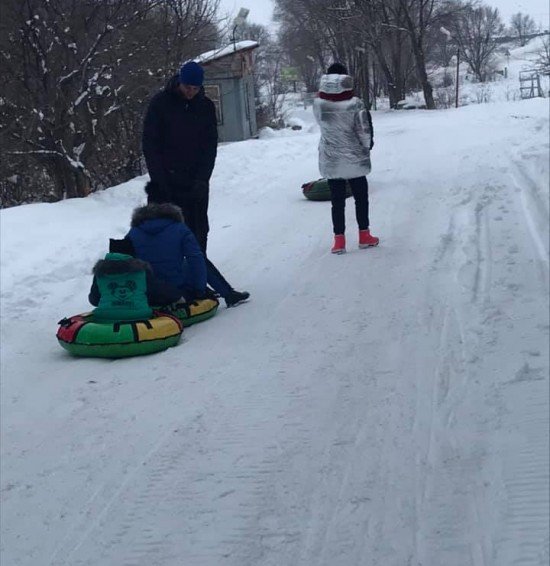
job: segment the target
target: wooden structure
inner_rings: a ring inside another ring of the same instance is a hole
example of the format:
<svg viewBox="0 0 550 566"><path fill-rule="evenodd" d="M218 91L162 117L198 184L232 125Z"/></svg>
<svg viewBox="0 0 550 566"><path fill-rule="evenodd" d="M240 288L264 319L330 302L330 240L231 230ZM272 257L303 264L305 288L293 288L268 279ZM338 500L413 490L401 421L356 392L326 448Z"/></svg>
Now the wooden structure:
<svg viewBox="0 0 550 566"><path fill-rule="evenodd" d="M528 99L538 97L543 97L543 92L541 87L540 76L539 72L534 69L521 71L520 72L519 76L521 99Z"/></svg>
<svg viewBox="0 0 550 566"><path fill-rule="evenodd" d="M255 97L253 76L254 60L254 50L260 45L254 41L247 40L234 43L220 49L209 51L195 58L195 61L201 64L205 71L204 87L206 94L216 105L219 138L221 142L239 141L257 136L257 128L255 108Z"/></svg>

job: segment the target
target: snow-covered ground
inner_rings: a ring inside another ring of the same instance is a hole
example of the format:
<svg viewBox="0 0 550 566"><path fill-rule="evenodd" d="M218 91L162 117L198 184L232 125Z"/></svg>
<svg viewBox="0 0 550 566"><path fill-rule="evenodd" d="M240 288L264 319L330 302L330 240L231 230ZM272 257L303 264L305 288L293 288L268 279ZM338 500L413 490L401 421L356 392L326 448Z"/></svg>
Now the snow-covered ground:
<svg viewBox="0 0 550 566"><path fill-rule="evenodd" d="M305 201L299 185L318 176L316 158L317 133L309 127L221 147L212 185L210 255L237 288L251 291L252 301L235 309L222 308L216 318L186 330L180 346L150 357L113 361L72 358L55 343L56 320L86 309L91 266L106 250L108 238L125 234L133 207L143 202L144 177L81 200L16 207L1 212L2 402L1 481L2 565L10 566L542 566L548 564L549 193L548 101L538 99L439 111L375 113L376 141L371 180L371 230L382 239L378 249L357 250L352 205L347 208L349 254L331 256L330 204ZM310 111L294 116L305 125L312 123Z"/></svg>

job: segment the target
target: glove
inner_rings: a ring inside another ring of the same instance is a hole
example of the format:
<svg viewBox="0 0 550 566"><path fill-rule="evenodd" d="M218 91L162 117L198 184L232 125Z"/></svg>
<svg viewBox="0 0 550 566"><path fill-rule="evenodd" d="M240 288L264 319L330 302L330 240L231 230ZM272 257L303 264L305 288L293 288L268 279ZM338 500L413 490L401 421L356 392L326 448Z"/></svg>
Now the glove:
<svg viewBox="0 0 550 566"><path fill-rule="evenodd" d="M197 179L193 182L191 193L193 197L198 200L208 198L209 192L209 182L205 180Z"/></svg>

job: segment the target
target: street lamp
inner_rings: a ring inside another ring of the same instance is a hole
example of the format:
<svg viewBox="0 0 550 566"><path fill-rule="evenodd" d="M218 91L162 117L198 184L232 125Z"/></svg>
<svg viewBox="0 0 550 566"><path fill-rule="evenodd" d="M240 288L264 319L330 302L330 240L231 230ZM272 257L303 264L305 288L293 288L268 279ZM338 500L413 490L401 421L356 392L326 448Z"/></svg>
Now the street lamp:
<svg viewBox="0 0 550 566"><path fill-rule="evenodd" d="M234 20L234 24L232 36L232 40L235 51L236 49L235 44L236 40L235 36L237 28L243 25L245 22L250 10L246 8L240 8L239 12Z"/></svg>

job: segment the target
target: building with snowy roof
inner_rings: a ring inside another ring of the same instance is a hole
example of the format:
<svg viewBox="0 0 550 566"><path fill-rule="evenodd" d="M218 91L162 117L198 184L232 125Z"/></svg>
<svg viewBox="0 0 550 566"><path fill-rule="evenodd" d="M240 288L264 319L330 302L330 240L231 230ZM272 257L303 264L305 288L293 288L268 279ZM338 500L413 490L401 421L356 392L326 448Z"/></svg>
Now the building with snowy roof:
<svg viewBox="0 0 550 566"><path fill-rule="evenodd" d="M219 138L221 142L240 141L253 137L257 135L257 128L255 108L255 98L253 77L254 57L254 51L259 45L256 41L247 40L233 43L222 48L209 51L198 56L194 60L202 65L205 71L204 87L206 94L215 104L217 113Z"/></svg>

